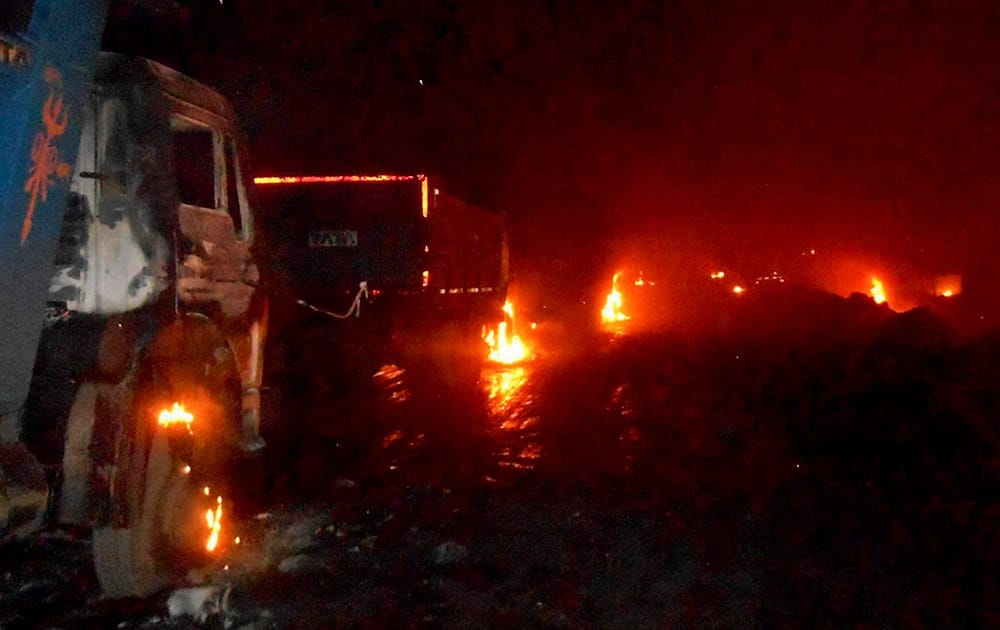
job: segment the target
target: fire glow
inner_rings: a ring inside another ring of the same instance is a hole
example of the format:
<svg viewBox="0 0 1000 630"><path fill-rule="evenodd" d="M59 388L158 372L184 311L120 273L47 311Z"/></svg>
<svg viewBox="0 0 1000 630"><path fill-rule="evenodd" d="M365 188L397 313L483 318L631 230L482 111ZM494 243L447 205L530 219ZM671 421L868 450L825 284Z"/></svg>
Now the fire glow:
<svg viewBox="0 0 1000 630"><path fill-rule="evenodd" d="M496 330L490 329L484 334L483 339L490 349L488 359L494 362L506 364L514 364L526 360L529 356L527 349L519 336L515 333L514 320L514 311L511 303L508 299L503 308L506 318L498 324Z"/></svg>
<svg viewBox="0 0 1000 630"><path fill-rule="evenodd" d="M618 279L621 272L613 274L612 286L611 290L607 296L605 304L601 312L602 321L605 323L612 323L625 321L631 318L622 311L623 304L622 295L618 288Z"/></svg>
<svg viewBox="0 0 1000 630"><path fill-rule="evenodd" d="M868 292L870 294L876 304L882 304L886 302L887 298L883 283L878 278L874 276L871 279L872 285Z"/></svg>
<svg viewBox="0 0 1000 630"><path fill-rule="evenodd" d="M957 296L962 293L962 275L952 274L950 275L939 276L934 279L934 295L947 298Z"/></svg>
<svg viewBox="0 0 1000 630"><path fill-rule="evenodd" d="M194 415L189 412L179 402L174 402L171 408L161 410L158 419L158 425L166 427L184 425L189 432L194 419Z"/></svg>

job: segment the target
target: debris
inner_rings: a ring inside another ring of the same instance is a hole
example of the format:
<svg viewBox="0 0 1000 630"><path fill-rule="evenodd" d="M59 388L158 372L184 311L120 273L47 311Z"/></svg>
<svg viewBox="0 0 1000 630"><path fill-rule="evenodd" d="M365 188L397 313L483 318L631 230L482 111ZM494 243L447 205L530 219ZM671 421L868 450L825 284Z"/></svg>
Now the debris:
<svg viewBox="0 0 1000 630"><path fill-rule="evenodd" d="M225 611L231 589L218 586L203 586L176 590L169 597L167 603L168 611L171 617L188 616L194 618L196 622L203 623L210 617L221 613Z"/></svg>

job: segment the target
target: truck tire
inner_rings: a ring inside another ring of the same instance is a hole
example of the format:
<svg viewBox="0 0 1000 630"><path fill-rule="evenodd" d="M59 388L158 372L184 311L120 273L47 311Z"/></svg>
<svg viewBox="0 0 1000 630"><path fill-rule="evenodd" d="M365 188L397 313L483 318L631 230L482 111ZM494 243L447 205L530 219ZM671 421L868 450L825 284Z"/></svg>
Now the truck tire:
<svg viewBox="0 0 1000 630"><path fill-rule="evenodd" d="M163 564L157 557L157 533L171 508L166 501L174 476L172 460L166 440L163 436L157 436L153 442L148 463L144 472L142 510L139 520L129 527L95 527L93 534L93 553L95 570L104 595L109 598L140 597L148 595L169 586L176 578L171 569Z"/></svg>
<svg viewBox="0 0 1000 630"><path fill-rule="evenodd" d="M95 570L104 595L108 598L143 597L183 581L190 570L203 567L211 563L212 557L203 547L210 532L202 519L207 510L215 510L218 493L204 493L205 482L186 470L173 454L170 438L159 431L153 437L145 467L132 476L142 489L138 516L126 527L97 527L93 533L93 554Z"/></svg>
<svg viewBox="0 0 1000 630"><path fill-rule="evenodd" d="M205 547L210 531L205 522L206 513L223 505L219 487L225 478L229 447L236 440L231 431L237 427L241 389L232 359L219 350L226 340L208 328L189 323L169 331L152 345L147 366L134 376L134 384L120 384L135 396L127 405L131 437L117 455L114 468L124 471L112 483L112 502L119 501L117 517L112 507L109 526L93 528L93 554L95 570L104 595L109 598L142 597L183 582L190 570L208 566L214 557ZM160 427L148 411L168 403L176 393L195 390L201 403L194 412L196 417L190 433L183 427ZM181 353L169 349L178 344L185 349Z"/></svg>

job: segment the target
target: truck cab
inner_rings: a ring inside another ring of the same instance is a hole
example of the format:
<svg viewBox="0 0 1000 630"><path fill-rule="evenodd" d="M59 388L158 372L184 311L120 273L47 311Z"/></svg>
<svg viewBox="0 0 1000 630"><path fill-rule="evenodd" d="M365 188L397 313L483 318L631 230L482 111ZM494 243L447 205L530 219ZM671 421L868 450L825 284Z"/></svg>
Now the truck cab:
<svg viewBox="0 0 1000 630"><path fill-rule="evenodd" d="M43 468L48 492L45 511L7 510L0 531L7 534L63 524L93 528L95 565L102 587L110 597L144 595L182 578L188 569L211 560L224 546L223 522L232 501L227 469L234 458L259 450L260 389L267 309L253 256L255 229L243 142L230 104L219 93L167 67L146 59L99 53L92 89L84 102L78 160L62 168L70 183L46 304L42 333L27 399L14 432ZM31 226L25 226L23 239L32 239Z"/></svg>

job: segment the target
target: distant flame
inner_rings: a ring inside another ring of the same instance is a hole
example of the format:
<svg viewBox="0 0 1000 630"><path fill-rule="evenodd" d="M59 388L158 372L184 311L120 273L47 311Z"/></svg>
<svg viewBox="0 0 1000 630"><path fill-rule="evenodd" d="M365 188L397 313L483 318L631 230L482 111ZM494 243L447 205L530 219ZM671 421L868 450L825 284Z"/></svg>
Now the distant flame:
<svg viewBox="0 0 1000 630"><path fill-rule="evenodd" d="M962 275L952 274L936 277L934 283L934 291L935 295L946 298L956 296L962 294Z"/></svg>
<svg viewBox="0 0 1000 630"><path fill-rule="evenodd" d="M713 279L721 279L725 278L725 272L723 271L715 271L717 272L712 272L710 277Z"/></svg>
<svg viewBox="0 0 1000 630"><path fill-rule="evenodd" d="M195 416L189 412L179 402L174 402L171 408L161 410L158 419L158 424L163 427L178 425L184 425L190 431Z"/></svg>
<svg viewBox="0 0 1000 630"><path fill-rule="evenodd" d="M607 297L606 302L601 312L602 321L606 323L611 323L625 321L631 318L622 311L622 296L618 288L618 279L621 272L613 274L612 288Z"/></svg>
<svg viewBox="0 0 1000 630"><path fill-rule="evenodd" d="M882 282L878 278L874 276L871 278L872 286L869 291L870 294L876 304L881 304L887 301L886 293Z"/></svg>
<svg viewBox="0 0 1000 630"><path fill-rule="evenodd" d="M514 308L508 299L502 309L506 316L506 320L499 323L495 331L491 329L484 334L483 338L490 349L488 359L497 363L511 364L523 361L529 357L528 351L521 339L514 331Z"/></svg>
<svg viewBox="0 0 1000 630"><path fill-rule="evenodd" d="M733 293L737 294L741 294L745 292L745 290L742 286L738 285L737 285L732 288Z"/></svg>

